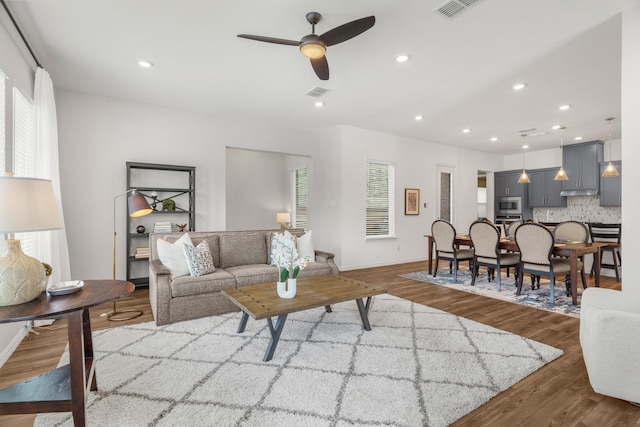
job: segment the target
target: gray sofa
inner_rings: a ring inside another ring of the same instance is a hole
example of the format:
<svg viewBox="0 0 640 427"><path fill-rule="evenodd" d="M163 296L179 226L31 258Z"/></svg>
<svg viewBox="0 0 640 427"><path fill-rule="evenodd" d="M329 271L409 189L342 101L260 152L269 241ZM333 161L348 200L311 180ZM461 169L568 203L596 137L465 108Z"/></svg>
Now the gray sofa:
<svg viewBox="0 0 640 427"><path fill-rule="evenodd" d="M198 277L186 276L172 278L169 270L159 259L157 249L158 238L173 243L184 233L159 233L150 235L149 284L149 296L154 319L158 326L185 320L237 311L237 307L221 294L222 289L269 282L276 282L278 278L278 268L269 265L272 234L282 230L256 230L244 231L188 232L195 247L205 239L208 243L216 270L212 273ZM339 271L334 261L334 254L315 250L316 262L310 263L299 273L298 277L337 275ZM292 235L299 236L305 234L303 229L290 229Z"/></svg>

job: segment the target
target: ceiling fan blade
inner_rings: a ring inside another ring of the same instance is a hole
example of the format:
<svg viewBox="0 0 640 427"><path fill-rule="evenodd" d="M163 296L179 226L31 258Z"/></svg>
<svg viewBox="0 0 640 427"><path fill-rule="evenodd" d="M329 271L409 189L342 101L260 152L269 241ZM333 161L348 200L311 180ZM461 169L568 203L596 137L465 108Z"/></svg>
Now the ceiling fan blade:
<svg viewBox="0 0 640 427"><path fill-rule="evenodd" d="M236 36L238 37L253 40L271 43L285 45L297 46L300 45L300 41L297 41L277 38L261 36L244 34L240 34Z"/></svg>
<svg viewBox="0 0 640 427"><path fill-rule="evenodd" d="M375 23L375 16L370 16L368 17L362 18L339 26L319 36L325 43L328 46L334 45L350 39L370 29Z"/></svg>
<svg viewBox="0 0 640 427"><path fill-rule="evenodd" d="M316 59L310 59L311 63L314 70L319 79L324 80L329 80L329 69L328 62L325 55L321 57Z"/></svg>

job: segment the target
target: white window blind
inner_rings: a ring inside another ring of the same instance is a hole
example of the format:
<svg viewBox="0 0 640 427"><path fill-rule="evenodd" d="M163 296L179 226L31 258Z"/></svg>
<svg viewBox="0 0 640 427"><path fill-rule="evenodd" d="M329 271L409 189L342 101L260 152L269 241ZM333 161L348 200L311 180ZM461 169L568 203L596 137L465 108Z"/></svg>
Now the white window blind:
<svg viewBox="0 0 640 427"><path fill-rule="evenodd" d="M14 172L15 176L30 177L34 177L34 152L33 129L34 125L33 104L18 90L14 87L14 127Z"/></svg>
<svg viewBox="0 0 640 427"><path fill-rule="evenodd" d="M294 227L299 228L307 229L308 199L308 178L307 167L299 169L293 171L294 195L295 206L294 213Z"/></svg>
<svg viewBox="0 0 640 427"><path fill-rule="evenodd" d="M366 214L366 237L391 237L394 233L393 201L394 199L394 166L386 163L367 161L367 168Z"/></svg>

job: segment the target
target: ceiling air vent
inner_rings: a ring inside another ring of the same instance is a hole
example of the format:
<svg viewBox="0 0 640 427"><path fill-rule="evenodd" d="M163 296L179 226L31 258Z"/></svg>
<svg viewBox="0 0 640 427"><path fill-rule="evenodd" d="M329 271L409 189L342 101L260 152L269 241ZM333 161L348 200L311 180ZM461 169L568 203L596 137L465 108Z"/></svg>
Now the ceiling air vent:
<svg viewBox="0 0 640 427"><path fill-rule="evenodd" d="M317 98L319 98L331 90L319 87L316 87L312 89L305 93L305 96L309 96Z"/></svg>
<svg viewBox="0 0 640 427"><path fill-rule="evenodd" d="M437 7L433 11L438 13L448 18L452 18L457 15L464 11L481 0L450 0Z"/></svg>

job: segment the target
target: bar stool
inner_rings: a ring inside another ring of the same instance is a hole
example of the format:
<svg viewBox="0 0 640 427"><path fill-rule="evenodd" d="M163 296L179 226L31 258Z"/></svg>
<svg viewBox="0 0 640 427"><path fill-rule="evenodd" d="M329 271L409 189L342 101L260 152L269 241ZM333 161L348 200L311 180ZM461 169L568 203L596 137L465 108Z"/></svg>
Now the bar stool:
<svg viewBox="0 0 640 427"><path fill-rule="evenodd" d="M602 247L600 253L600 262L601 268L612 268L615 272L616 280L620 281L619 265L621 267L621 256L620 252L621 248L621 223L588 223L592 243L593 242L607 242L608 244ZM612 263L603 263L602 261L604 252L610 252L612 256ZM590 277L592 277L594 273L594 263L591 268Z"/></svg>

